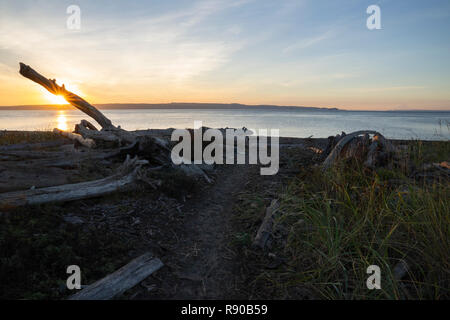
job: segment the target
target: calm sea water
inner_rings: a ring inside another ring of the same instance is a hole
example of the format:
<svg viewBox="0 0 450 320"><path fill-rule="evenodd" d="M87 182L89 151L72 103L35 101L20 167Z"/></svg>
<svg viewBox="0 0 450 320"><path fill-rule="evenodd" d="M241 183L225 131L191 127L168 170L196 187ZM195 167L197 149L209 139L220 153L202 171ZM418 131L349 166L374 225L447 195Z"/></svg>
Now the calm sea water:
<svg viewBox="0 0 450 320"><path fill-rule="evenodd" d="M250 129L280 129L280 136L301 137L326 137L340 133L341 131L350 132L363 129L377 130L388 138L407 139L450 140L450 112L378 112L342 111L274 111L242 110L205 110L193 109L183 110L143 109L127 109L125 110L101 110L105 115L111 119L113 123L129 130L156 128L192 128L195 121L202 121L204 126L218 128L230 127L239 128L246 127ZM63 129L71 129L82 119L89 118L78 110L51 111L47 110L0 110L0 130L50 130L55 127Z"/></svg>

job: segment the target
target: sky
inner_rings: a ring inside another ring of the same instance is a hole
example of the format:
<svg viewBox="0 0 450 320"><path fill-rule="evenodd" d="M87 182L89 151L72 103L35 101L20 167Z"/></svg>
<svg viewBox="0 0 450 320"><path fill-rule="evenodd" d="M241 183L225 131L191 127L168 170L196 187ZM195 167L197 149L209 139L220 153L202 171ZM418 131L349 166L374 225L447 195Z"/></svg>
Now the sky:
<svg viewBox="0 0 450 320"><path fill-rule="evenodd" d="M195 0L145 1L89 0L51 1L0 0L0 106L55 103L55 99L42 88L19 74L19 62L24 62L45 76L56 79L93 104L108 103L144 103L199 102L291 105L366 110L437 109L450 111L450 0L369 0L279 0ZM381 11L381 29L369 30L365 24L370 15L365 10L371 5L378 5ZM79 29L69 29L67 7L77 5L81 11Z"/></svg>

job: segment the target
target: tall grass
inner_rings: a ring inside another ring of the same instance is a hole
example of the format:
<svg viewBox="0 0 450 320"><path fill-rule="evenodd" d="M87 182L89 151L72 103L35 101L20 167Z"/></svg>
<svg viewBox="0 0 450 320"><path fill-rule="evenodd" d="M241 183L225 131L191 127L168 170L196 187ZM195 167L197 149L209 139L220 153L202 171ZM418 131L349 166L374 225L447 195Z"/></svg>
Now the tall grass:
<svg viewBox="0 0 450 320"><path fill-rule="evenodd" d="M315 297L329 299L439 299L450 298L450 196L450 187L448 181L436 179L427 183L411 179L409 168L382 169L375 171L368 171L355 162L338 165L324 174L319 167L308 167L291 183L282 196L280 213L276 220L277 247L287 259L287 267L265 274L271 285L286 291L296 286L308 291ZM408 151L416 169L426 161L449 160L449 142L428 143L412 142ZM369 276L366 272L368 265L378 265L381 270L381 290L369 290L365 283ZM394 268L402 259L408 263L409 271L401 280L394 277Z"/></svg>

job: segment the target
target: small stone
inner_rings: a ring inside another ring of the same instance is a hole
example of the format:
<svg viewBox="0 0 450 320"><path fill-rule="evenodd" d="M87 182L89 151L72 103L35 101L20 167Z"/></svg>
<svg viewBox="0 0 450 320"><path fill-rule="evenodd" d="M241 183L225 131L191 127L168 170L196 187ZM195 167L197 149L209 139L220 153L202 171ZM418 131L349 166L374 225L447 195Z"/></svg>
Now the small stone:
<svg viewBox="0 0 450 320"><path fill-rule="evenodd" d="M68 223L77 225L78 224L83 224L84 222L84 220L79 217L75 216L65 216L63 219L64 221Z"/></svg>

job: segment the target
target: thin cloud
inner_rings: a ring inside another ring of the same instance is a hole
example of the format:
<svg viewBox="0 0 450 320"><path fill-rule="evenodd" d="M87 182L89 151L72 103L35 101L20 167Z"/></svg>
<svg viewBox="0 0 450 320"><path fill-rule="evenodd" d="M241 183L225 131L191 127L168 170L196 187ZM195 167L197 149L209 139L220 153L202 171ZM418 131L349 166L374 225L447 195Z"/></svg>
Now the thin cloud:
<svg viewBox="0 0 450 320"><path fill-rule="evenodd" d="M74 33L61 28L44 28L50 32L44 32L34 27L11 18L3 22L3 27L0 33L0 48L8 51L7 55L20 57L26 62L35 64L41 69L52 60L52 72L71 78L113 83L120 80L122 82L141 80L166 81L184 81L195 76L218 68L229 60L231 55L244 45L244 41L229 41L225 39L207 38L200 38L191 33L191 29L210 17L232 7L241 6L249 1L203 1L195 3L189 8L148 18L141 18L126 24L103 17L85 26L78 32ZM22 40L25 33L28 41Z"/></svg>
<svg viewBox="0 0 450 320"><path fill-rule="evenodd" d="M354 89L354 90L366 92L371 92L390 91L401 91L420 90L428 88L424 86L391 86L389 87L374 87L358 88Z"/></svg>
<svg viewBox="0 0 450 320"><path fill-rule="evenodd" d="M283 53L287 54L311 47L320 43L330 38L334 35L333 31L330 30L326 32L311 38L303 39L295 43L290 45L283 49Z"/></svg>

